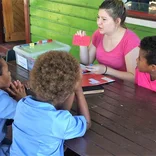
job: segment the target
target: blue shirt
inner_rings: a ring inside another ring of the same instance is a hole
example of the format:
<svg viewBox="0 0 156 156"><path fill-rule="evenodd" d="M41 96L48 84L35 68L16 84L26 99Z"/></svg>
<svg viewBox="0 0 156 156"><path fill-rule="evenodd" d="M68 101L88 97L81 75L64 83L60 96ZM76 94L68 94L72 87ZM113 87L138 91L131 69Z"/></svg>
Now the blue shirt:
<svg viewBox="0 0 156 156"><path fill-rule="evenodd" d="M15 114L16 109L17 101L16 101L8 95L8 93L0 89L0 156L8 156L9 154L9 146L7 145L2 145L1 142L4 138L6 134L6 129L7 131L5 124L5 123L7 119L13 119L13 118Z"/></svg>
<svg viewBox="0 0 156 156"><path fill-rule="evenodd" d="M17 101L16 101L11 97L8 95L8 93L2 90L0 90L0 143L3 140L6 134L6 127L4 126L7 119L13 119L13 118L15 114L16 109Z"/></svg>
<svg viewBox="0 0 156 156"><path fill-rule="evenodd" d="M65 110L56 110L56 108L52 105L48 103L44 102L37 101L30 96L28 96L19 101L16 112L13 125L13 142L11 147L10 154L12 156L60 156L64 155L64 150L63 148L64 140L70 139L83 136L85 134L87 126L85 117L83 116L72 116L72 115L69 111Z"/></svg>

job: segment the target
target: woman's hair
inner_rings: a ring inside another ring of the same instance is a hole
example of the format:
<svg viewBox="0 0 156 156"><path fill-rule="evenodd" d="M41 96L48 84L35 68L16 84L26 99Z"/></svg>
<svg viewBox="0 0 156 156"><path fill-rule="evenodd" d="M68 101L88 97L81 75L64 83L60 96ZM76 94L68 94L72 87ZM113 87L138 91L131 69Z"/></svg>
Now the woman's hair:
<svg viewBox="0 0 156 156"><path fill-rule="evenodd" d="M147 62L149 65L154 64L156 65L156 36L149 36L147 37L146 37L141 40L140 47L144 52L145 53L145 57L147 61Z"/></svg>
<svg viewBox="0 0 156 156"><path fill-rule="evenodd" d="M123 2L121 1L123 0L105 0L99 7L99 9L106 9L106 10L110 16L114 19L114 21L118 18L122 19L121 20L121 21L120 25L125 28L126 28L125 24L126 14L126 9Z"/></svg>
<svg viewBox="0 0 156 156"><path fill-rule="evenodd" d="M46 101L50 102L54 104L63 103L69 95L73 93L77 82L80 80L80 66L77 60L72 56L69 53L61 51L51 51L41 55L36 61L34 66L30 74L30 86L32 90L36 95L36 97L39 97Z"/></svg>

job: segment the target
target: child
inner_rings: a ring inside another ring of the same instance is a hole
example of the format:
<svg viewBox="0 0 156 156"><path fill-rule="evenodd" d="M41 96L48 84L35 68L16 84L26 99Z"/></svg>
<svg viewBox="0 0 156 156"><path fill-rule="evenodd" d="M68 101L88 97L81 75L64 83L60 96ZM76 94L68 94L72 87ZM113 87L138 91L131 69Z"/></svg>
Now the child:
<svg viewBox="0 0 156 156"><path fill-rule="evenodd" d="M35 96L28 96L22 99L18 104L13 125L13 141L10 152L11 152L11 156L39 156L60 156L64 155L64 150L63 148L64 140L70 139L83 136L89 127L91 122L87 104L82 90L81 83L81 73L80 69L79 64L74 57L69 54L65 52L52 51L41 55L37 60L30 74L30 86L32 91L34 92ZM74 98L76 96L78 110L80 115L76 116L72 116L72 114L68 111L71 109Z"/></svg>
<svg viewBox="0 0 156 156"><path fill-rule="evenodd" d="M136 84L138 84L140 86L147 88L151 90L156 91L156 36L149 36L151 37L146 37L141 40L140 47L139 57L137 59L137 65L135 79Z"/></svg>
<svg viewBox="0 0 156 156"><path fill-rule="evenodd" d="M9 91L13 94L16 99L18 100L23 97L26 96L25 91L23 87L20 82L21 81L16 81L13 83L11 83L11 78L9 70L8 72L8 67L5 61L1 58L0 59L0 156L9 155L9 145L5 144L6 129L6 125L5 124L7 119L13 119L15 113L17 102L17 101L13 99L13 98L8 95L8 93L1 89L5 89L10 86L12 87L11 91L9 88L8 91Z"/></svg>

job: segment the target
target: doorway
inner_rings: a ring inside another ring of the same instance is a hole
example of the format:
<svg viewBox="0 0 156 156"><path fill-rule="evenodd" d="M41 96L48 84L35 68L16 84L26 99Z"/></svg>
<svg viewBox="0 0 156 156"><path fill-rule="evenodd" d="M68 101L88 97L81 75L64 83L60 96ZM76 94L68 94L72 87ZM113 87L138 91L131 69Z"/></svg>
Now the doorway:
<svg viewBox="0 0 156 156"><path fill-rule="evenodd" d="M0 0L0 43L6 42L10 42L15 41L25 40L25 28L24 11L24 4L23 0Z"/></svg>

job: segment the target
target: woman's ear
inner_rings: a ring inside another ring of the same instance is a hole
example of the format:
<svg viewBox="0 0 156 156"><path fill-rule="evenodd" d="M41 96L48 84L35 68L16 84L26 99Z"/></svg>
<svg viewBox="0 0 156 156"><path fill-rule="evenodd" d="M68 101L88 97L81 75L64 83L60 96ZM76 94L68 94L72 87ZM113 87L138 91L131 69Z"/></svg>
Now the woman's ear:
<svg viewBox="0 0 156 156"><path fill-rule="evenodd" d="M119 18L118 17L115 21L115 23L119 26L121 22L121 19Z"/></svg>
<svg viewBox="0 0 156 156"><path fill-rule="evenodd" d="M151 70L152 72L156 72L156 65L155 64L151 64L153 65L149 65L151 66Z"/></svg>

